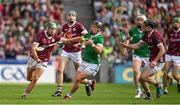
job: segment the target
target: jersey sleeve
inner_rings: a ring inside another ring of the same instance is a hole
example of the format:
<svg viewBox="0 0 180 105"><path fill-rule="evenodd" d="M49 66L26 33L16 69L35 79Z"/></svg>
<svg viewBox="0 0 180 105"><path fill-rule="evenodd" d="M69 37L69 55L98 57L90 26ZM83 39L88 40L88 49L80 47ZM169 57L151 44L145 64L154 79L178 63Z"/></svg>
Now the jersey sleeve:
<svg viewBox="0 0 180 105"><path fill-rule="evenodd" d="M59 35L55 35L55 41L59 41L61 38L61 36Z"/></svg>
<svg viewBox="0 0 180 105"><path fill-rule="evenodd" d="M88 33L84 35L84 38L88 40L89 39L91 38L91 34L89 33Z"/></svg>
<svg viewBox="0 0 180 105"><path fill-rule="evenodd" d="M33 43L40 43L41 41L41 36L38 32L34 37Z"/></svg>
<svg viewBox="0 0 180 105"><path fill-rule="evenodd" d="M82 36L82 33L84 35L88 33L87 31L82 24L79 23L78 25L78 29Z"/></svg>
<svg viewBox="0 0 180 105"><path fill-rule="evenodd" d="M152 40L155 45L158 46L158 44L162 43L161 38L161 34L160 33L156 33L156 35L155 33Z"/></svg>
<svg viewBox="0 0 180 105"><path fill-rule="evenodd" d="M132 37L133 35L133 33L132 28L129 32L129 36Z"/></svg>
<svg viewBox="0 0 180 105"><path fill-rule="evenodd" d="M66 24L62 26L62 28L61 33L65 33L65 30Z"/></svg>
<svg viewBox="0 0 180 105"><path fill-rule="evenodd" d="M97 46L99 44L103 45L104 43L104 37L102 35L98 38L97 42Z"/></svg>

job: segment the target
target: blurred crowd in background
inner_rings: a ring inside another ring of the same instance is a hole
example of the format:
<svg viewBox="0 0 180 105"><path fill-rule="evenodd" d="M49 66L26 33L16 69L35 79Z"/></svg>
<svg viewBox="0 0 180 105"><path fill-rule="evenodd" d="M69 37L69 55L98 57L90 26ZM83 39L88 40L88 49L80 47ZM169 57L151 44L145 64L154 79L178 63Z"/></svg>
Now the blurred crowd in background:
<svg viewBox="0 0 180 105"><path fill-rule="evenodd" d="M61 0L0 0L0 59L16 59L20 55L27 55L31 46L34 34L43 28L45 22L50 20L55 21L58 25L60 29L65 22L65 13L63 5ZM165 36L166 31L171 25L172 16L180 16L180 0L94 0L94 9L95 19L103 23L102 35L103 34L105 38L105 47L102 55L103 59L107 59L111 63L118 63L123 62L124 57L119 54L118 38L120 34L127 35L130 28L134 26L134 21L136 16L141 14L145 14L149 18L154 19L158 24L158 30ZM115 19L114 12L115 8L120 7L118 6L122 6L124 11L123 10L121 21L121 25L120 27ZM125 57L125 60L131 60L131 54L129 54L129 57ZM78 15L83 15L82 13Z"/></svg>
<svg viewBox="0 0 180 105"><path fill-rule="evenodd" d="M118 36L127 36L129 32L130 28L134 27L135 23L135 19L137 15L141 15L142 14L146 15L149 19L153 19L157 24L157 29L164 35L165 35L167 31L171 26L172 17L175 16L180 16L180 0L96 0L94 8L95 8L95 12L96 20L97 20L102 22L104 26L103 28L103 32L102 32L105 37L105 46L103 56L103 58L108 59L109 62L116 63L129 63L126 61L131 61L132 55L130 50L130 52L129 56L124 58L124 57L120 55L119 44L118 40L120 37ZM123 7L123 10L121 18L121 25L118 24L115 17L115 8L118 8L119 6Z"/></svg>
<svg viewBox="0 0 180 105"><path fill-rule="evenodd" d="M40 30L43 29L46 21L54 21L58 24L60 28L63 23L64 25L64 13L63 6L61 2L61 0L0 0L0 58L3 59L15 59L19 55L27 55L30 49L33 40L33 36Z"/></svg>

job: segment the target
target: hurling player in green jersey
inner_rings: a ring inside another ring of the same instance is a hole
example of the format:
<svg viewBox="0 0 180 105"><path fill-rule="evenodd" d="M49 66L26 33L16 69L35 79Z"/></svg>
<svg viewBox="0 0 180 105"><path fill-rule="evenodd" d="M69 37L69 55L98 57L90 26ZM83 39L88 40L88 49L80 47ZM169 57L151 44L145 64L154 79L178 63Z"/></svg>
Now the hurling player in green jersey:
<svg viewBox="0 0 180 105"><path fill-rule="evenodd" d="M142 94L140 86L139 78L140 74L140 69L142 65L142 64L145 60L149 60L148 59L150 52L148 47L147 44L144 44L144 45L139 48L140 49L135 49L133 54L133 58L132 62L133 66L133 76L134 82L136 86L136 91L135 98L140 98L141 94ZM141 40L144 35L143 31L142 30L142 26L144 21L147 19L145 15L140 15L136 17L135 22L136 26L131 28L129 32L129 37L126 39L132 44L136 43Z"/></svg>
<svg viewBox="0 0 180 105"><path fill-rule="evenodd" d="M101 63L100 60L100 54L102 53L104 41L104 37L103 36L100 32L102 24L101 22L95 21L94 21L91 26L91 33L89 34L87 34L83 37L86 39L85 44L86 45L84 49L83 48L82 60L83 60L79 67L77 72L76 72L73 84L70 91L68 92L64 98L66 100L70 99L75 92L76 92L79 87L80 83L87 84L89 86L90 90L88 89L87 93L88 92L90 92L86 95L90 95L91 90L94 90L95 84L95 80L87 80L86 78L90 77L94 77L98 71Z"/></svg>

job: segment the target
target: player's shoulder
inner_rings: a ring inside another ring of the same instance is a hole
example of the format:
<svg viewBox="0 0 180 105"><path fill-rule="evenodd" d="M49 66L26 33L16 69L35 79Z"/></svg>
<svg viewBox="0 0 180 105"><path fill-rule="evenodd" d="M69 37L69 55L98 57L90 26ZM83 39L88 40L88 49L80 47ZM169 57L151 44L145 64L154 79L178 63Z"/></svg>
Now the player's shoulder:
<svg viewBox="0 0 180 105"><path fill-rule="evenodd" d="M158 32L160 31L154 30L153 34L152 32L152 37L154 37L154 39L158 39L161 38L159 39L163 38L162 33Z"/></svg>
<svg viewBox="0 0 180 105"><path fill-rule="evenodd" d="M82 23L78 22L76 22L75 25L75 27L84 27Z"/></svg>
<svg viewBox="0 0 180 105"><path fill-rule="evenodd" d="M80 22L76 22L75 25L82 25L82 23Z"/></svg>
<svg viewBox="0 0 180 105"><path fill-rule="evenodd" d="M44 31L45 30L39 30L36 35L36 37L39 37L45 34Z"/></svg>
<svg viewBox="0 0 180 105"><path fill-rule="evenodd" d="M131 28L130 31L134 31L137 30L137 26L136 28L135 26Z"/></svg>
<svg viewBox="0 0 180 105"><path fill-rule="evenodd" d="M100 34L96 35L96 38L103 38L104 40L104 35L103 37L102 33L98 33Z"/></svg>
<svg viewBox="0 0 180 105"><path fill-rule="evenodd" d="M129 31L130 34L134 33L135 31L136 33L137 27L132 27Z"/></svg>
<svg viewBox="0 0 180 105"><path fill-rule="evenodd" d="M67 27L68 27L68 23L66 23L62 25L62 28Z"/></svg>

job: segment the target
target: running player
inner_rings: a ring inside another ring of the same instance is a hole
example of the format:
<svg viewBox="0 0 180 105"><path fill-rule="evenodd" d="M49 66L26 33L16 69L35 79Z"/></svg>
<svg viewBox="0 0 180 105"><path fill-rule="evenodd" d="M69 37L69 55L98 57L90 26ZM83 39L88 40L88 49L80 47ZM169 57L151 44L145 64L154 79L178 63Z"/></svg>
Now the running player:
<svg viewBox="0 0 180 105"><path fill-rule="evenodd" d="M54 97L59 96L61 96L62 91L63 79L63 75L65 67L69 60L72 60L74 64L75 70L77 71L82 60L81 55L81 48L77 46L76 46L79 42L76 40L72 40L68 42L70 43L65 44L61 54L60 57L59 63L57 71L57 79L56 77L57 83L57 91L51 95ZM82 24L76 21L77 15L78 14L74 11L70 11L67 15L68 24L63 25L62 29L62 33L64 37L72 38L77 39L84 35L88 33L87 31Z"/></svg>
<svg viewBox="0 0 180 105"><path fill-rule="evenodd" d="M53 50L54 46L49 47L45 49L42 51L38 51L38 47L42 47L44 45L48 45L60 40L60 36L59 35L55 35L57 26L56 27L56 23L52 22L48 22L46 25L46 29L42 31L41 31L35 36L34 41L31 48L30 55L30 56L27 63L28 66L27 71L27 80L31 82L29 84L23 93L21 97L22 98L26 98L27 96L32 90L35 86L39 78L42 74L47 68L47 65L50 58L50 55Z"/></svg>
<svg viewBox="0 0 180 105"><path fill-rule="evenodd" d="M100 66L100 54L102 53L104 41L103 35L100 33L100 29L102 25L102 23L96 21L92 23L91 28L91 34L84 35L86 36L84 37L90 39L84 43L86 43L86 46L84 50L83 51L83 55L82 57L83 61L80 66L78 70L75 75L75 77L72 88L71 89L66 95L64 98L66 100L67 100L76 92L79 87L80 83L89 84L91 85L92 90L94 90L94 83L90 80L86 80L86 78L90 77L94 77L98 71Z"/></svg>
<svg viewBox="0 0 180 105"><path fill-rule="evenodd" d="M180 70L180 19L179 17L175 17L173 20L173 28L168 31L167 34L167 38L166 38L169 43L168 42L168 47L167 54L165 56L165 62L164 71L165 69L164 78L165 76L164 81L165 81L164 88L164 93L167 94L168 94L167 85L168 84L167 81L168 74L170 70L171 67L172 69L172 74L173 78L177 81L177 89L180 94L180 76L178 76L178 74Z"/></svg>
<svg viewBox="0 0 180 105"><path fill-rule="evenodd" d="M142 94L140 86L139 78L140 74L140 69L143 63L144 62L149 59L149 56L150 52L147 44L142 45L139 49L135 49L133 55L132 66L133 64L133 77L136 88L136 91L135 98L140 98L141 94ZM136 43L141 40L144 35L142 28L143 24L144 21L147 20L146 16L144 15L140 15L138 16L137 16L135 21L136 27L131 28L129 32L129 37L127 39L129 42L133 44Z"/></svg>
<svg viewBox="0 0 180 105"><path fill-rule="evenodd" d="M150 92L149 84L147 83L151 83L155 85L156 87L157 95L156 93L156 98L159 98L162 94L162 88L160 83L156 80L152 78L153 75L163 68L164 64L164 60L165 48L162 36L159 32L155 30L155 26L156 26L154 21L150 20L145 20L143 24L143 30L145 34L142 39L138 43L134 44L126 45L128 44L124 44L123 43L124 47L135 49L138 49L142 44L147 43L150 49L150 54L149 61L147 61L145 62L145 66L143 67L143 71L140 77L140 82L143 87L145 91L147 96L146 95L145 99L150 100L152 100L152 96Z"/></svg>

